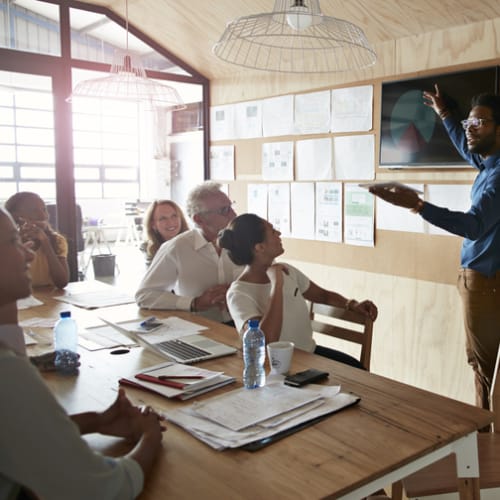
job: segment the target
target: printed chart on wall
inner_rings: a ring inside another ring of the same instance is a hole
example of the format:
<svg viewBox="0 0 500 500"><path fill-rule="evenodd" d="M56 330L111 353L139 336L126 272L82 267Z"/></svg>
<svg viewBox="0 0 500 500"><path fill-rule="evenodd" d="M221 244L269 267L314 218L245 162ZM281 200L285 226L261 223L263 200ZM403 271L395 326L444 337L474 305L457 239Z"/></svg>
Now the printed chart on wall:
<svg viewBox="0 0 500 500"><path fill-rule="evenodd" d="M361 246L374 246L374 196L356 184L344 184L345 191L344 196L344 242L349 244Z"/></svg>

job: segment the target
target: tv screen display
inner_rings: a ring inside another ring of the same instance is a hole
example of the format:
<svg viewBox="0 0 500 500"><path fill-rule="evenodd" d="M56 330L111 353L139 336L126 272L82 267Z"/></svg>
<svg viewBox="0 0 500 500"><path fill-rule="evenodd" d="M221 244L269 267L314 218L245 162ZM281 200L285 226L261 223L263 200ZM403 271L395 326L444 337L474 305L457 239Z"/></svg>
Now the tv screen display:
<svg viewBox="0 0 500 500"><path fill-rule="evenodd" d="M457 165L467 165L450 142L441 120L430 107L423 105L423 90L434 91L434 85L438 84L441 93L445 95L450 110L460 119L467 118L470 108L471 97L480 93L497 93L498 85L497 66L463 72L432 76L404 81L382 83L380 166L397 167L413 167Z"/></svg>

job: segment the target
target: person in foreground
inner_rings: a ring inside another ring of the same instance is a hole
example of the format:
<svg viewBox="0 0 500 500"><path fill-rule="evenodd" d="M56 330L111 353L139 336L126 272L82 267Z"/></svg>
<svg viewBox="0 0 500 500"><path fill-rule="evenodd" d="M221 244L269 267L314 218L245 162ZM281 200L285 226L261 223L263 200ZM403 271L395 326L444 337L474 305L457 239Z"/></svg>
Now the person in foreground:
<svg viewBox="0 0 500 500"><path fill-rule="evenodd" d="M424 103L432 108L443 121L444 126L455 147L464 159L478 170L471 192L471 208L465 212L453 211L422 201L416 192L406 188L385 189L380 187L372 187L369 191L390 203L410 209L432 224L464 238L461 253L461 268L458 281L458 288L462 299L466 337L466 349L468 361L475 373L476 404L486 409L490 407L489 397L500 338L500 95L481 94L473 98L468 118L459 122L447 108L445 99L436 84L434 92L424 92Z"/></svg>
<svg viewBox="0 0 500 500"><path fill-rule="evenodd" d="M188 230L189 228L183 213L178 205L174 202L170 200L154 200L148 208L144 220L144 225L146 229L147 240L145 242L145 249L147 260L148 266L163 243Z"/></svg>
<svg viewBox="0 0 500 500"><path fill-rule="evenodd" d="M21 237L24 242L32 241L32 249L35 253L31 271L33 286L54 285L59 288L64 288L69 282L69 270L67 261L68 247L66 239L60 234L53 230L48 221L48 213L45 203L36 193L28 192L18 192L9 198L5 204L5 208L12 216L20 228Z"/></svg>
<svg viewBox="0 0 500 500"><path fill-rule="evenodd" d="M113 404L103 412L87 412L69 417L58 403L26 356L22 331L17 322L16 300L31 294L30 266L34 256L32 251L23 244L15 224L7 212L0 208L0 310L0 400L4 402L2 406L2 424L0 428L0 498L16 499L43 498L53 500L87 500L91 498L110 499L135 498L142 490L144 478L151 468L155 457L161 446L163 426L160 417L149 408L142 410L133 406L121 389ZM80 435L94 432L124 438L134 447L127 455L117 458L109 458L92 451Z"/></svg>
<svg viewBox="0 0 500 500"><path fill-rule="evenodd" d="M152 309L172 309L192 311L219 322L229 322L231 319L227 310L225 296L229 284L238 276L242 269L230 260L226 251L218 247L216 243L217 235L235 216L231 201L220 189L222 185L208 180L194 188L187 197L187 212L197 226L177 236L162 245L154 258L137 290L135 297L139 306Z"/></svg>
<svg viewBox="0 0 500 500"><path fill-rule="evenodd" d="M315 345L306 299L310 301L353 310L369 316L374 321L377 316L377 307L370 301L358 302L352 299L347 299L335 292L323 289L311 281L297 269L287 264L274 262L276 258L284 252L279 231L275 230L270 223L254 214L244 214L235 218L228 227L220 233L218 241L220 246L228 250L230 258L237 264L246 266L239 278L232 283L227 293L227 303L238 332L242 335L246 329L249 319L260 319L260 326L266 336L266 343L282 340L292 341L297 348L318 354L362 369L360 362L354 358L339 351Z"/></svg>

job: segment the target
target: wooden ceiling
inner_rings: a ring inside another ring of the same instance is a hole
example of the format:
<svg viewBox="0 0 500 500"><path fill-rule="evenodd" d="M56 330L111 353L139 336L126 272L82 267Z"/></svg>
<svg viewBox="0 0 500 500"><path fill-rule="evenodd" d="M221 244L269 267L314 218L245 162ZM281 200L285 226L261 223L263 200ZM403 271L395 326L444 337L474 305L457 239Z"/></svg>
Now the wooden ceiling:
<svg viewBox="0 0 500 500"><path fill-rule="evenodd" d="M272 11L274 0L128 0L129 22L187 63L197 71L211 80L222 79L243 73L254 74L262 72L243 69L219 60L212 52L212 48L224 31L226 23L238 17ZM424 34L492 20L500 17L500 0L322 0L320 4L323 14L347 20L360 26L376 50L395 41ZM91 3L105 6L125 18L125 0L87 0Z"/></svg>

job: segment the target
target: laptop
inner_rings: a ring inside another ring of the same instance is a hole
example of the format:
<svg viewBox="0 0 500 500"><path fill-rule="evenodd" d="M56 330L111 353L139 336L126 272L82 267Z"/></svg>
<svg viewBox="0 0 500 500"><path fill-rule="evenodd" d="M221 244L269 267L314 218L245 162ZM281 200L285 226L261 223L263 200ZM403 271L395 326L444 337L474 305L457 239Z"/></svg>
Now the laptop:
<svg viewBox="0 0 500 500"><path fill-rule="evenodd" d="M168 360L180 363L189 364L204 360L220 357L236 353L237 349L233 347L211 339L203 335L195 334L170 339L159 342L152 342L147 339L147 334L141 334L132 330L125 328L123 324L111 322L103 318L99 318L105 323L119 331L132 340L142 346L158 354Z"/></svg>

